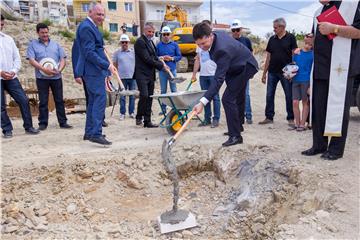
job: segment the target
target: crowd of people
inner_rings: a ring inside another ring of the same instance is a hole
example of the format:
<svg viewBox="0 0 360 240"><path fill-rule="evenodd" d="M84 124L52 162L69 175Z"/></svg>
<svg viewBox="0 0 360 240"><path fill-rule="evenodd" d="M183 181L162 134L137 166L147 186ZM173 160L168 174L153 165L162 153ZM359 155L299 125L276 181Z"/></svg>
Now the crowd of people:
<svg viewBox="0 0 360 240"><path fill-rule="evenodd" d="M336 7L348 24L344 26L326 22L318 22L314 17L314 25L311 34L306 35L303 48L298 48L295 36L286 31L286 21L282 18L275 19L273 23L274 35L269 39L266 49L266 58L261 81L267 85L266 96L265 119L258 123L262 125L273 123L275 114L275 94L279 81L284 91L289 130L303 131L311 127L313 132L313 144L311 148L301 153L308 156L319 154L326 160L335 160L343 156L349 119L350 97L354 78L360 76L360 10L358 2L350 2L319 0L324 5L314 14L317 16L332 7ZM161 40L156 46L152 40L156 29L152 23L144 23L143 33L136 41L133 49L129 47L130 39L125 30L120 37L120 48L114 52L110 61L104 48L103 36L99 30L105 18L104 8L99 4L92 4L88 16L78 27L72 50L72 62L75 81L84 87L87 107L84 140L104 145L112 145L101 129L108 125L105 121L106 93L105 84L117 71L126 89L131 90L138 89L140 93L137 109L135 109L135 97L130 95L127 108L125 95L120 98L120 120L124 120L127 115L135 120L135 124L147 128L155 128L159 126L152 122L152 100L150 96L154 94L156 71L159 71L160 87L162 94L166 93L169 85L171 93L177 91L176 84L170 81L169 71L176 77L176 64L182 57L178 44L172 40L172 33L170 28L166 26L161 29ZM193 37L197 46L192 81L196 82L198 71L201 89L206 90L204 95L192 110L199 114L204 110L204 120L199 126L215 128L219 126L221 111L221 101L225 112L228 131L224 133L229 139L223 143L224 147L242 143L243 124L253 124L250 94L250 80L258 71L258 64L254 56L251 40L242 35L243 25L236 18L231 24L232 36L223 31L213 31L211 23L206 20L193 26ZM61 45L49 38L49 27L43 23L39 23L36 27L38 38L29 43L26 56L30 64L34 67L40 103L39 104L38 129L33 127L28 99L16 75L21 67L19 52L12 38L0 31L0 41L1 57L0 61L1 83L1 125L5 139L12 137L12 126L6 110L4 90L19 104L26 134L37 134L48 127L48 108L49 88L53 94L59 126L65 129L73 128L67 122L63 98L63 90L61 74L66 65L66 54ZM297 65L298 71L294 76L283 75L284 69L289 64ZM48 69L43 63L44 58L52 58L57 65ZM219 91L224 81L227 86L221 98ZM162 105L160 114L167 114L166 105ZM4 27L5 19L1 15L1 31ZM334 34L340 37L329 39L328 34ZM300 100L303 104L300 112ZM340 58L339 53L345 54Z"/></svg>

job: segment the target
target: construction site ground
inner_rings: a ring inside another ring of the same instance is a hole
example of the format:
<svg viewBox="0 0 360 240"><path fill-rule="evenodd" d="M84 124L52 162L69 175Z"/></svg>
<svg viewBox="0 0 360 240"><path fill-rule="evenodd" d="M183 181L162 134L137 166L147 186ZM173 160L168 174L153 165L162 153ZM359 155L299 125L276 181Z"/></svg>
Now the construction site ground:
<svg viewBox="0 0 360 240"><path fill-rule="evenodd" d="M198 121L193 121L172 149L181 178L179 208L190 210L196 216L199 226L194 228L173 233L161 235L156 220L160 214L170 209L172 205L172 185L163 167L160 153L162 142L170 137L164 128L147 129L135 125L135 120L127 116L124 121L119 121L119 108L117 104L114 116L110 117L110 106L106 111L106 120L110 125L103 130L107 138L113 142L112 146L106 148L83 140L85 114L68 114L68 123L75 127L70 130L59 129L55 112L51 113L48 129L35 136L26 135L22 127L22 119L12 119L14 138L1 140L1 214L1 227L2 239L106 239L110 238L129 239L304 239L357 239L359 235L359 147L360 114L356 108L352 108L345 154L339 161L324 161L319 156L305 157L299 153L312 145L312 131L298 132L288 130L285 112L285 99L280 85L276 97L276 114L274 123L269 125L257 125L264 117L266 87L260 81L260 72L251 81L251 97L254 125L245 125L244 144L224 148L220 146L227 138L223 134L227 129L223 109L219 128L198 127ZM158 103L153 101L153 121L157 123L161 120ZM184 91L188 82L184 82L177 87ZM223 173L216 167L228 164ZM190 80L191 73L180 74ZM37 117L32 119L37 127ZM196 82L193 89L200 88ZM157 81L156 91L160 92Z"/></svg>

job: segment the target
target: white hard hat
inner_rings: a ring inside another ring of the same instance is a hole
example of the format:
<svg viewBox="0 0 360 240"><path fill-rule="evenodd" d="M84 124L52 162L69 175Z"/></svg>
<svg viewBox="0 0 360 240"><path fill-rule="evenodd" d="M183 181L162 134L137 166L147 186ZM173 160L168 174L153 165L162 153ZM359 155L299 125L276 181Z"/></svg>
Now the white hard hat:
<svg viewBox="0 0 360 240"><path fill-rule="evenodd" d="M51 69L52 70L58 67L58 65L54 59L46 57L46 58L41 59L39 63L42 66L47 69ZM40 73L45 76L47 77L51 77L52 76L48 75L44 72L40 70Z"/></svg>
<svg viewBox="0 0 360 240"><path fill-rule="evenodd" d="M282 70L283 72L283 76L288 79L290 79L294 77L297 73L299 69L299 67L295 64L290 64L286 65Z"/></svg>
<svg viewBox="0 0 360 240"><path fill-rule="evenodd" d="M231 23L231 29L237 29L241 28L242 25L240 20L236 19Z"/></svg>
<svg viewBox="0 0 360 240"><path fill-rule="evenodd" d="M123 34L120 36L120 42L130 42L130 40L128 36L129 35Z"/></svg>
<svg viewBox="0 0 360 240"><path fill-rule="evenodd" d="M164 26L161 31L161 33L167 33L171 34L171 30L168 26Z"/></svg>

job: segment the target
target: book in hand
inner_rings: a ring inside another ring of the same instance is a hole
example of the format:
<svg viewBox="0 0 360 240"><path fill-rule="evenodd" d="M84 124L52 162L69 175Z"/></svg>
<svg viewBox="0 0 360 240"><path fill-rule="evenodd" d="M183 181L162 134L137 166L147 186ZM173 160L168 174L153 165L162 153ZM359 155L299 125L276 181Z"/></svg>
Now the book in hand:
<svg viewBox="0 0 360 240"><path fill-rule="evenodd" d="M318 16L317 17L318 22L327 22L332 23L338 25L347 25L345 21L341 15L338 10L335 6L333 6ZM327 35L328 39L331 40L336 37L336 34L332 33L331 33Z"/></svg>

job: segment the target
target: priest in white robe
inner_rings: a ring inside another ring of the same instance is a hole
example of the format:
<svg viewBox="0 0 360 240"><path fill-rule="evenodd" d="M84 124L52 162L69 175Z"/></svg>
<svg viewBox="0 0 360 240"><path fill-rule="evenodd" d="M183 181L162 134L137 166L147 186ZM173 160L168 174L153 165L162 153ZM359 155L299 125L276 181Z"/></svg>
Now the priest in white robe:
<svg viewBox="0 0 360 240"><path fill-rule="evenodd" d="M336 160L343 157L347 134L348 127L351 96L354 80L360 77L360 1L348 0L337 1L323 0L319 0L323 6L315 12L313 32L314 46L314 59L313 70L311 78L311 116L313 136L313 143L311 148L302 152L303 155L310 156L321 154L321 158L325 160ZM345 21L347 25L339 25L326 22L317 22L316 16L335 6ZM337 34L331 41L328 37L329 34Z"/></svg>

